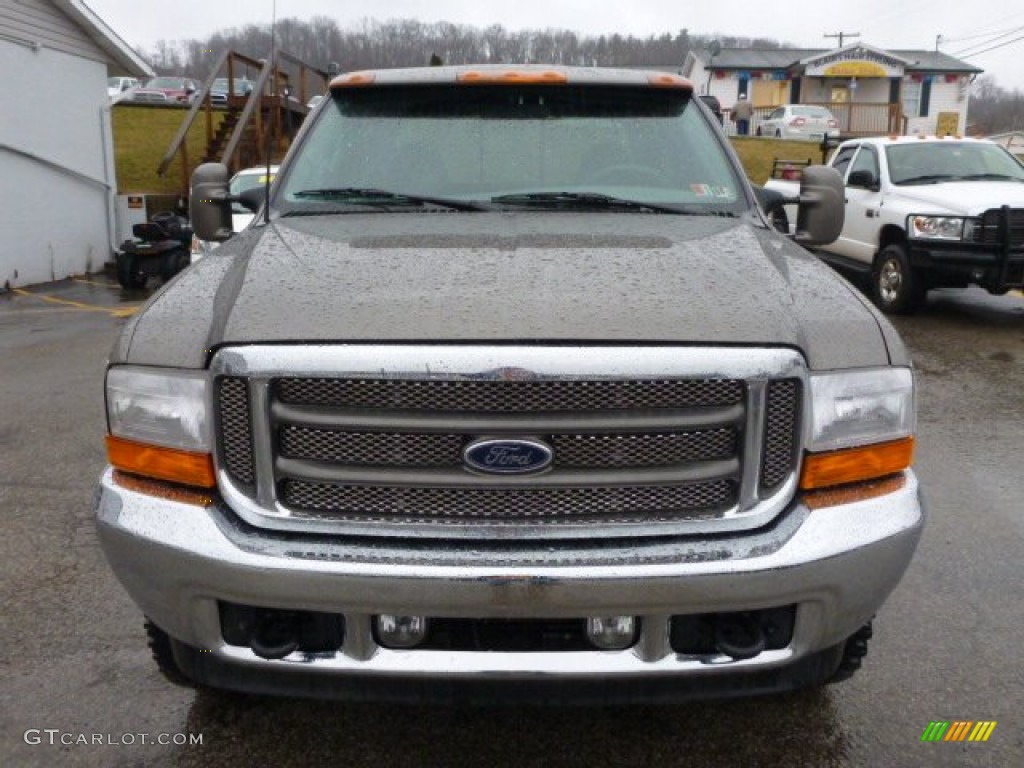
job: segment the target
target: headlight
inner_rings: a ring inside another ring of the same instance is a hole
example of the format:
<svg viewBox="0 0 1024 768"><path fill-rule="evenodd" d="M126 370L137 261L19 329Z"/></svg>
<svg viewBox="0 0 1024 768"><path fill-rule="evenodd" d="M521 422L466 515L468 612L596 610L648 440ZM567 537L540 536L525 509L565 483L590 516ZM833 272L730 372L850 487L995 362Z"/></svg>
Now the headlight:
<svg viewBox="0 0 1024 768"><path fill-rule="evenodd" d="M811 375L812 416L807 443L808 451L824 451L896 439L912 435L915 427L915 409L912 371L908 368L886 368L863 371Z"/></svg>
<svg viewBox="0 0 1024 768"><path fill-rule="evenodd" d="M910 216L910 223L911 237L918 239L951 240L963 240L966 219L958 217Z"/></svg>
<svg viewBox="0 0 1024 768"><path fill-rule="evenodd" d="M174 370L144 369L127 367L113 367L108 371L106 385L107 416L110 433L108 440L108 457L115 467L134 473L207 488L215 485L211 453L211 434L208 379L205 373L187 373Z"/></svg>
<svg viewBox="0 0 1024 768"><path fill-rule="evenodd" d="M801 482L805 490L863 481L902 471L911 465L913 449L913 434L916 423L913 374L909 368L884 368L859 371L818 374L810 376L811 416L805 443L807 448Z"/></svg>

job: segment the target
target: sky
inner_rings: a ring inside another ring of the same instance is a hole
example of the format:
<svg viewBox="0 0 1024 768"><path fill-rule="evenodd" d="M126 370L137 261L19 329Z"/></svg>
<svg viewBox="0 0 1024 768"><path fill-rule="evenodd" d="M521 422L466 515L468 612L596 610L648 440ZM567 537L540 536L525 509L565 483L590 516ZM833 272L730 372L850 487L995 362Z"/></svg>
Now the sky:
<svg viewBox="0 0 1024 768"><path fill-rule="evenodd" d="M499 24L510 30L555 28L572 30L582 35L619 34L643 37L687 29L691 35L723 35L772 38L799 47L813 48L835 46L838 41L825 34L861 33L857 41L888 49L935 49L937 35L941 35L940 49L985 70L1002 88L1024 90L1024 6L1003 0L849 0L839 3L826 0L712 0L612 0L515 0L511 2L473 2L469 0L380 0L369 4L340 2L336 0L249 0L245 4L231 0L176 0L158 5L150 0L84 0L128 44L143 51L152 49L157 40L200 39L225 28L270 22L275 1L277 16L308 19L316 14L334 18L342 28L355 28L368 18L379 20L410 18L426 22L446 21L480 27Z"/></svg>

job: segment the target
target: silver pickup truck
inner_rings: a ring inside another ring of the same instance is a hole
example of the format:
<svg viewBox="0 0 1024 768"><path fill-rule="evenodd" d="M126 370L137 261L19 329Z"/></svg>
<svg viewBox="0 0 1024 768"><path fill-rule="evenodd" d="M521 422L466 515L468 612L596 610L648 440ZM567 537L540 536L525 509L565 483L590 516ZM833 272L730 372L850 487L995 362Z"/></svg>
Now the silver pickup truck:
<svg viewBox="0 0 1024 768"><path fill-rule="evenodd" d="M192 217L198 237L227 242L165 286L129 324L113 348L106 376L108 466L96 504L99 537L113 570L143 612L156 664L170 680L246 691L327 697L588 700L705 697L779 691L844 679L861 665L873 617L906 570L921 533L925 513L912 464L915 423L914 383L908 354L887 320L799 244L821 244L837 237L842 221L842 183L830 168L805 170L796 236L775 232L713 116L683 78L664 73L532 66L481 66L364 72L340 76L293 145L268 193L242 195L260 213L245 231L232 235L228 168L204 164L193 174Z"/></svg>

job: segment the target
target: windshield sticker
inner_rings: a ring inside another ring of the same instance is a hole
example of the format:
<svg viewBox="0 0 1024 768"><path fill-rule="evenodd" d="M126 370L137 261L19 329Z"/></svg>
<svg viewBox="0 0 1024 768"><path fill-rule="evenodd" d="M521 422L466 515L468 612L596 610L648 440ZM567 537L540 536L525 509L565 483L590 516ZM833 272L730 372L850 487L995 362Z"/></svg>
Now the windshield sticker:
<svg viewBox="0 0 1024 768"><path fill-rule="evenodd" d="M734 196L732 190L728 187L703 184L691 184L690 189L693 194L698 197L706 197L732 199Z"/></svg>

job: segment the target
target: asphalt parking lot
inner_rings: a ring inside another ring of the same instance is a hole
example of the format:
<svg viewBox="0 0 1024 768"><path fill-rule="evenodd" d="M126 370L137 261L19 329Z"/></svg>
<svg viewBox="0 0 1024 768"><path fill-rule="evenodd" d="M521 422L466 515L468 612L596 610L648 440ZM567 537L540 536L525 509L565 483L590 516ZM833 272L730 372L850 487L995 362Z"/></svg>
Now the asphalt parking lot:
<svg viewBox="0 0 1024 768"><path fill-rule="evenodd" d="M627 766L698 765L817 766L1024 765L1024 653L1019 645L1024 619L1024 428L1024 296L991 297L980 291L936 291L921 315L897 320L920 376L917 468L929 505L929 521L915 561L875 622L875 635L862 673L837 687L776 697L637 708L491 708L365 705L240 696L175 688L162 681L149 658L140 614L107 568L92 528L92 497L103 463L102 381L105 359L115 335L147 296L127 293L101 275L0 294L0 410L0 706L0 766L204 766L333 764L349 766ZM921 743L922 732L934 720L996 721L986 743Z"/></svg>

